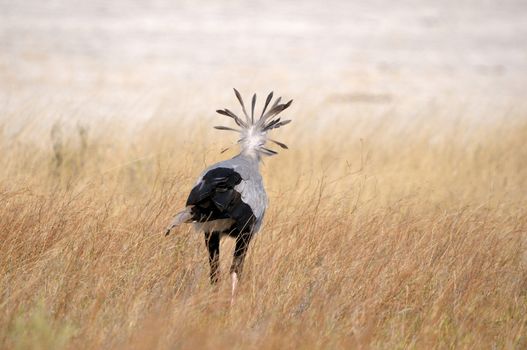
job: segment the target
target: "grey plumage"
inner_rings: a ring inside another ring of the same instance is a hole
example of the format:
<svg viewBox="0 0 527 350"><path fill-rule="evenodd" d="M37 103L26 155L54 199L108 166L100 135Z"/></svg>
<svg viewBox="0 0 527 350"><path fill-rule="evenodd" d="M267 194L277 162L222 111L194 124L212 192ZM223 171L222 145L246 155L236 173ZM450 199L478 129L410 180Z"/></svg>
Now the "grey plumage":
<svg viewBox="0 0 527 350"><path fill-rule="evenodd" d="M281 105L281 97L277 98L271 108L267 109L273 98L272 91L267 97L259 118L255 119L256 94L253 95L251 102L251 113L249 117L240 93L234 88L235 94L242 108L245 121L227 108L216 110L218 114L231 118L240 129L223 126L214 126L215 129L229 131L239 132L241 137L237 142L241 148L240 153L233 158L219 162L207 168L199 177L187 200L186 208L177 214L167 229L167 236L171 229L183 223L194 223L196 229L204 231L207 246L209 250L209 261L211 265L211 282L215 283L218 277L219 255L219 241L222 235L227 235L236 239L236 246L231 271L233 282L233 297L237 281L243 267L243 263L250 240L261 227L267 206L268 201L259 167L262 157L276 155L276 151L266 147L267 140L284 149L288 148L284 143L268 138L267 133L272 130L288 124L291 120L283 120L275 117L289 107L293 100Z"/></svg>
<svg viewBox="0 0 527 350"><path fill-rule="evenodd" d="M262 177L259 171L259 163L253 159L242 154L239 155L227 160L216 163L208 168L200 175L198 180L194 186L198 186L204 175L208 173L211 170L219 168L225 168L232 169L240 175L242 179L234 188L241 196L241 200L251 208L256 219L255 226L251 228L253 233L256 233L260 228L268 203L268 198L264 186Z"/></svg>

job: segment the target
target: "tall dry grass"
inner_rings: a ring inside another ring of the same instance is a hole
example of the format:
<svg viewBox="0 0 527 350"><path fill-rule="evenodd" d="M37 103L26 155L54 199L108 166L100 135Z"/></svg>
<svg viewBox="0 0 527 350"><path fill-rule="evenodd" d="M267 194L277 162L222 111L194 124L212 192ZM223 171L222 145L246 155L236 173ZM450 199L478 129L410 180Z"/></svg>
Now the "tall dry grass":
<svg viewBox="0 0 527 350"><path fill-rule="evenodd" d="M226 238L221 244L223 281L216 290L208 285L208 265L203 236L186 227L165 238L160 232L173 213L183 205L190 187L204 166L225 157L219 153L222 136L204 129L194 130L187 125L151 126L138 133L122 133L122 124L67 130L57 123L34 140L2 137L0 147L0 348L90 349L215 348L523 348L527 347L527 208L527 123L523 118L501 117L490 123L447 123L433 115L402 126L390 118L342 120L313 128L305 124L309 112L300 110L290 129L281 131L280 140L287 142L291 149L265 161L262 170L271 201L263 229L252 243L236 304L229 308L229 286L226 271L232 255L232 242Z"/></svg>

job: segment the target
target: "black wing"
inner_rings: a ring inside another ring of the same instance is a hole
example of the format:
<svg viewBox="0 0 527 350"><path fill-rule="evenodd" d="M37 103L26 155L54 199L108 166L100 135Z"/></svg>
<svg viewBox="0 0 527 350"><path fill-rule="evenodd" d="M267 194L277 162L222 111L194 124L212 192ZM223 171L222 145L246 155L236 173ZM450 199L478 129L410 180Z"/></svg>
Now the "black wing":
<svg viewBox="0 0 527 350"><path fill-rule="evenodd" d="M233 188L242 181L241 175L231 168L220 168L213 168L205 174L199 184L193 188L187 200L186 206L192 206L192 220L202 222L229 218L234 219L236 228L240 231L244 231L250 228L254 222L254 216L250 207L241 200L241 194Z"/></svg>

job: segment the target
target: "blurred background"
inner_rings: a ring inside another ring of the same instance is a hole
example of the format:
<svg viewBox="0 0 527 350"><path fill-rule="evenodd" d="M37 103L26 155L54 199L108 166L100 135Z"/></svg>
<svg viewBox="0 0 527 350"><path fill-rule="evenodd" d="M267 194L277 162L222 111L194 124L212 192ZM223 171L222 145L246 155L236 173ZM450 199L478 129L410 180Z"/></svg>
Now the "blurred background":
<svg viewBox="0 0 527 350"><path fill-rule="evenodd" d="M527 0L316 1L223 1L113 0L72 1L0 0L0 349L30 349L165 349L387 348L527 349L527 98ZM225 307L230 299L229 270L233 240L223 239L221 261L223 275L218 292L209 288L208 264L201 235L193 235L189 226L166 238L162 233L172 216L181 209L198 174L208 165L236 154L236 149L219 154L239 136L212 130L212 126L231 122L214 112L221 107L241 111L231 88L236 87L248 102L253 92L258 93L257 111L269 90L295 103L280 116L294 121L271 135L290 147L260 167L270 199L264 225L250 249L239 301L232 310Z"/></svg>
<svg viewBox="0 0 527 350"><path fill-rule="evenodd" d="M5 136L31 133L59 120L63 124L81 121L86 125L103 120L121 120L137 130L147 123L179 123L185 117L195 120L198 115L213 118L215 108L234 105L231 87L237 87L243 94L275 92L294 99L297 113L302 112L304 121L325 123L333 118L353 119L357 114L366 114L371 118L398 118L404 124L418 118L426 118L431 111L442 119L464 119L481 122L506 114L510 117L525 109L527 82L527 2L518 0L494 1L342 1L221 1L66 1L18 1L0 0L0 116Z"/></svg>

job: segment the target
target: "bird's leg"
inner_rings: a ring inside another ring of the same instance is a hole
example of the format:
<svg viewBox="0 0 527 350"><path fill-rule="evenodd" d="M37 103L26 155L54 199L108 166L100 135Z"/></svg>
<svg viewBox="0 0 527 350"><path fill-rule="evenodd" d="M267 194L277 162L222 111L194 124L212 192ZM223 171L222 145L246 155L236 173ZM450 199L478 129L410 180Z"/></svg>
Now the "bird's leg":
<svg viewBox="0 0 527 350"><path fill-rule="evenodd" d="M242 233L237 237L236 242L234 253L233 260L230 270L232 282L231 301L231 305L233 305L239 278L242 276L241 275L243 268L245 257L250 241L253 235L249 233Z"/></svg>
<svg viewBox="0 0 527 350"><path fill-rule="evenodd" d="M205 242L207 246L209 254L210 274L210 281L212 285L216 284L218 280L219 276L219 259L220 237L220 233L216 231L211 232L205 232Z"/></svg>
<svg viewBox="0 0 527 350"><path fill-rule="evenodd" d="M231 297L231 307L234 303L235 292L238 284L238 275L236 272L232 272L231 275L232 284Z"/></svg>

